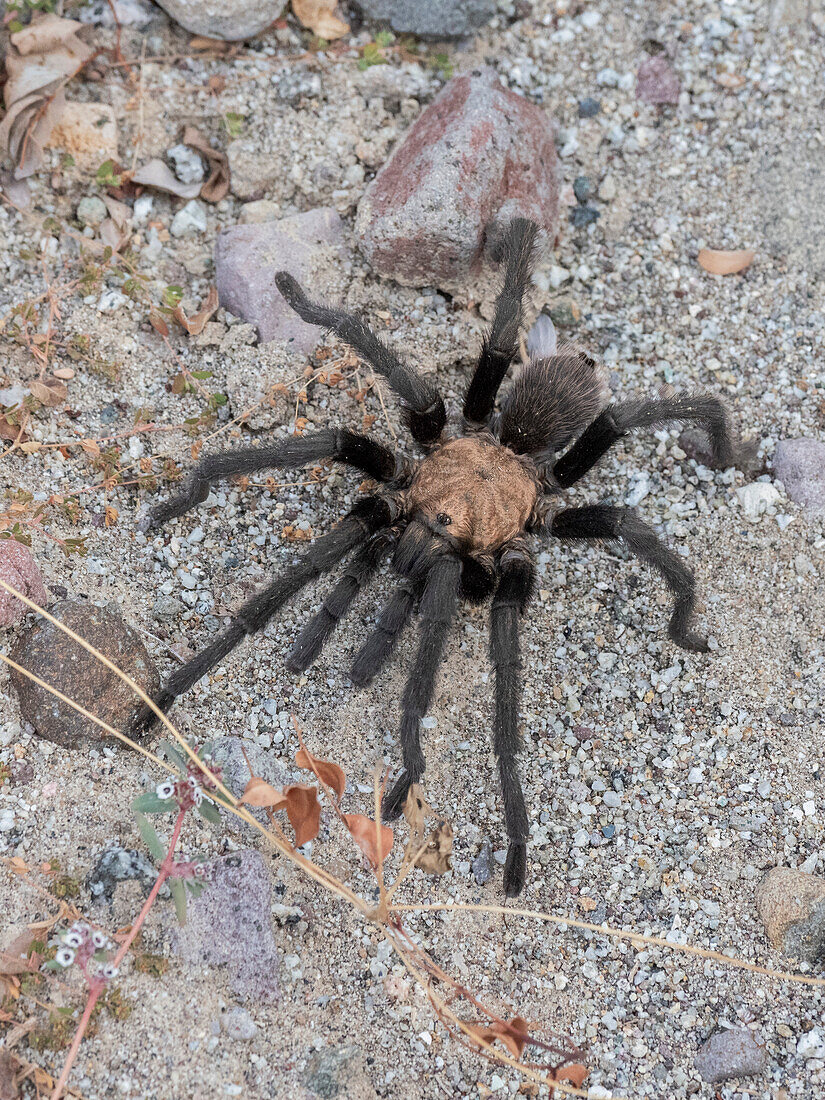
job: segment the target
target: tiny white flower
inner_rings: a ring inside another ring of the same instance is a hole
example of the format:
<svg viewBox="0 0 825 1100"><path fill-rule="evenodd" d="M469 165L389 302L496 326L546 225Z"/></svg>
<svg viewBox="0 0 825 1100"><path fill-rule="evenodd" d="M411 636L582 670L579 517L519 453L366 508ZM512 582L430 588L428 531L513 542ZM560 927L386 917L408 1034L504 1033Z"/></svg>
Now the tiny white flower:
<svg viewBox="0 0 825 1100"><path fill-rule="evenodd" d="M76 949L80 947L85 939L83 935L79 930L71 929L63 935L63 941L66 946L72 949Z"/></svg>
<svg viewBox="0 0 825 1100"><path fill-rule="evenodd" d="M157 785L156 789L156 793L159 798L163 800L167 800L173 797L175 793L175 783L171 780L167 780L162 783Z"/></svg>
<svg viewBox="0 0 825 1100"><path fill-rule="evenodd" d="M76 952L66 945L58 950L55 957L57 962L63 967L68 967L75 961Z"/></svg>
<svg viewBox="0 0 825 1100"><path fill-rule="evenodd" d="M114 979L117 975L119 969L110 963L104 965L101 969L101 974L106 981Z"/></svg>
<svg viewBox="0 0 825 1100"><path fill-rule="evenodd" d="M198 779L194 776L189 776L188 781L187 779L188 784L193 791L198 787Z"/></svg>
<svg viewBox="0 0 825 1100"><path fill-rule="evenodd" d="M100 930L95 930L92 934L92 943L96 949L101 949L107 946L108 942L108 937Z"/></svg>

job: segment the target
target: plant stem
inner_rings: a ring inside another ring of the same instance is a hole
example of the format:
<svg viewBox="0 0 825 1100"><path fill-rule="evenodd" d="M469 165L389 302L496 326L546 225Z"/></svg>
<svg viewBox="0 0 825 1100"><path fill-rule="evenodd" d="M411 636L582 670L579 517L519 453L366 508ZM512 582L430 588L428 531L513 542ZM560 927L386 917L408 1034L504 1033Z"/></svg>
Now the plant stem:
<svg viewBox="0 0 825 1100"><path fill-rule="evenodd" d="M138 916L132 925L128 935L118 951L113 961L115 967L119 966L145 921L162 886L175 867L174 854L187 810L179 809L167 852L162 864L157 878ZM89 995L60 1076L51 1095L51 1100L59 1100L66 1083L96 1003L106 986L106 982L94 978L89 984Z"/></svg>

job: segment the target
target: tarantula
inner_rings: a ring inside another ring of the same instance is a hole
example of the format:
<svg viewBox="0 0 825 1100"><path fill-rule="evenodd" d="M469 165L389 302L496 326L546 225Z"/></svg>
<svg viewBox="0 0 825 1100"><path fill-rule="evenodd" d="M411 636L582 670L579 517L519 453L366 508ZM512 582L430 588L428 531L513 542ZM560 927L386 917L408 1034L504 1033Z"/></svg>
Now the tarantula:
<svg viewBox="0 0 825 1100"><path fill-rule="evenodd" d="M164 711L247 635L259 631L304 586L352 554L341 578L299 635L285 663L298 673L311 665L359 592L389 554L401 581L355 657L350 676L357 686L367 685L384 666L417 607L421 619L418 646L402 697L400 735L403 771L385 797L382 812L388 820L401 814L410 786L421 781L425 768L419 726L432 702L437 674L461 596L476 604L490 598L490 654L495 673L493 744L501 782L508 847L504 873L505 894L517 896L525 884L529 822L518 771L520 675L519 624L536 584L531 539L622 540L629 551L657 569L675 597L668 635L686 650L705 652L708 643L690 627L696 592L692 572L630 508L602 504L563 508L562 493L586 474L613 444L632 430L674 420L698 421L708 430L715 464L733 466L747 451L732 434L724 405L715 397L698 395L610 403L603 372L592 358L575 347L529 359L495 411L496 394L517 352L524 297L531 272L538 230L532 222L516 218L506 229L500 242L505 274L494 317L465 396L461 426L448 431L445 406L434 385L389 349L357 316L312 302L294 278L284 271L275 276L278 290L302 320L329 330L351 346L396 391L410 435L425 455L412 460L363 435L340 429L323 430L268 445L208 456L197 465L181 493L152 509L145 527L157 527L205 500L214 480L277 466L291 468L333 459L358 469L381 486L356 504L335 529L319 538L286 572L240 607L224 633L171 676L155 701ZM155 718L147 707L137 721L147 728Z"/></svg>

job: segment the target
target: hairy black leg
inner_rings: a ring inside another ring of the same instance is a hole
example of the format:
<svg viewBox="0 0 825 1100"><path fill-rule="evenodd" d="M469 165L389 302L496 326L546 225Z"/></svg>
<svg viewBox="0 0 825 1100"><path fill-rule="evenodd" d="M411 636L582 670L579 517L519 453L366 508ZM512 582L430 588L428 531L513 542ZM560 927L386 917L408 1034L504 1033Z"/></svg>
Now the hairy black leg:
<svg viewBox="0 0 825 1100"><path fill-rule="evenodd" d="M230 476L246 474L269 467L295 468L327 459L335 459L362 471L375 480L385 482L403 474L406 462L386 447L367 437L341 429L326 429L304 436L294 437L266 446L230 451L204 457L194 469L181 492L152 509L145 524L147 528L157 527L207 499L211 482Z"/></svg>
<svg viewBox="0 0 825 1100"><path fill-rule="evenodd" d="M446 413L443 401L434 386L386 346L358 316L311 301L296 280L284 270L275 276L276 286L288 304L305 322L320 326L332 332L347 343L371 366L388 381L391 388L402 400L407 423L415 440L426 445L435 442L443 430L446 420Z"/></svg>
<svg viewBox="0 0 825 1100"><path fill-rule="evenodd" d="M570 449L554 466L553 475L562 489L571 486L592 468L615 442L636 428L660 426L670 421L696 421L706 429L710 438L713 465L720 468L746 463L756 451L756 441L740 441L732 431L725 406L716 396L688 395L674 398L630 401L609 405L593 422Z"/></svg>
<svg viewBox="0 0 825 1100"><path fill-rule="evenodd" d="M499 387L518 349L518 335L523 313L523 300L531 273L538 227L528 219L518 218L510 223L501 239L503 258L506 264L503 288L497 298L494 319L489 334L485 337L479 359L465 398L463 413L466 422L471 425L483 425L487 423L492 412Z"/></svg>
<svg viewBox="0 0 825 1100"><path fill-rule="evenodd" d="M695 579L691 571L676 554L664 545L652 529L630 508L595 505L562 511L553 518L550 533L560 539L622 539L632 553L658 570L675 597L674 609L669 624L669 637L677 644L688 651L705 652L709 649L706 639L689 628L696 601Z"/></svg>
<svg viewBox="0 0 825 1100"><path fill-rule="evenodd" d="M354 683L360 687L367 686L381 670L392 655L402 632L412 616L417 599L420 595L420 583L405 580L397 588L383 610L375 628L368 636L354 658L350 675Z"/></svg>
<svg viewBox="0 0 825 1100"><path fill-rule="evenodd" d="M442 660L450 628L456 612L461 573L461 562L454 556L445 554L434 561L426 577L420 608L421 623L418 650L403 693L400 738L404 771L384 799L382 815L388 820L396 819L402 812L410 786L420 781L425 769L425 763L420 741L420 721L426 715L433 698L437 672Z"/></svg>
<svg viewBox="0 0 825 1100"><path fill-rule="evenodd" d="M341 579L325 599L321 608L309 621L301 632L286 660L286 667L293 672L302 672L314 662L341 619L346 613L358 593L364 585L375 573L382 559L392 542L392 535L388 532L379 532L355 555L347 566Z"/></svg>
<svg viewBox="0 0 825 1100"><path fill-rule="evenodd" d="M308 583L333 567L348 553L394 519L394 507L387 499L375 496L359 502L334 530L318 539L300 559L270 585L254 595L241 606L226 631L209 646L172 674L155 700L161 710L167 710L175 698L187 690L209 670L222 660L245 636L260 631L284 604ZM150 708L143 706L134 721L135 728L149 729L157 717Z"/></svg>
<svg viewBox="0 0 825 1100"><path fill-rule="evenodd" d="M526 881L526 845L529 835L529 822L519 774L517 756L523 746L518 728L521 690L521 663L519 643L519 621L533 592L535 577L534 565L524 548L514 547L503 552L500 563L501 578L492 603L490 625L490 654L495 673L494 751L497 759L504 804L504 817L508 840L508 849L504 873L505 896L512 897L521 893Z"/></svg>

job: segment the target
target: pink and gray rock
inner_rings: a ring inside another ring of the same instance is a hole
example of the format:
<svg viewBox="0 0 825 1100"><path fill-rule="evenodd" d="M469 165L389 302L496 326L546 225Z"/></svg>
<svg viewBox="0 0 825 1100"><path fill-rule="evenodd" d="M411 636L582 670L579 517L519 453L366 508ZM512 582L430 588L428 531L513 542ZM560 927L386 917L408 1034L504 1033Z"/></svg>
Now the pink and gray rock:
<svg viewBox="0 0 825 1100"><path fill-rule="evenodd" d="M279 956L271 925L271 884L266 864L259 851L242 850L213 860L209 865L212 873L205 890L196 899L189 899L186 924L177 928L175 934L177 950L185 962L199 967L227 966L232 991L242 999L271 1004L279 998Z"/></svg>
<svg viewBox="0 0 825 1100"><path fill-rule="evenodd" d="M751 1076L763 1073L767 1065L767 1053L764 1046L760 1045L749 1030L742 1028L736 1028L723 1031L713 1035L705 1042L694 1059L694 1065L703 1079L711 1084L733 1078Z"/></svg>
<svg viewBox="0 0 825 1100"><path fill-rule="evenodd" d="M231 313L256 326L262 343L277 339L287 343L291 350L304 354L311 352L322 335L317 327L305 324L287 305L275 286L274 275L283 268L306 286L311 296L327 300L340 290L335 275L345 260L342 242L342 222L336 210L320 208L269 223L236 226L221 232L217 239L215 253L216 280L220 304Z"/></svg>
<svg viewBox="0 0 825 1100"><path fill-rule="evenodd" d="M793 868L775 867L770 870L758 887L756 895L757 910L772 946L787 957L812 965L821 965L825 958L825 879Z"/></svg>
<svg viewBox="0 0 825 1100"><path fill-rule="evenodd" d="M29 549L24 545L12 539L1 539L0 544L0 579L19 591L30 599L42 605L46 602L48 598L40 571ZM4 589L0 588L0 628L14 625L23 619L28 611L27 606Z"/></svg>
<svg viewBox="0 0 825 1100"><path fill-rule="evenodd" d="M779 441L774 455L773 466L776 477L782 481L789 497L813 511L816 515L825 514L825 442L806 438Z"/></svg>
<svg viewBox="0 0 825 1100"><path fill-rule="evenodd" d="M416 121L367 189L359 205L356 226L363 251L377 273L408 285L441 285L465 278L478 269L488 240L494 237L496 228L518 215L533 218L553 240L556 231L559 199L553 122L543 109L504 87L491 69L484 68L453 78Z"/></svg>
<svg viewBox="0 0 825 1100"><path fill-rule="evenodd" d="M356 0L357 5L368 19L385 22L395 31L427 38L450 38L461 37L471 34L487 22L497 13L497 0Z"/></svg>
<svg viewBox="0 0 825 1100"><path fill-rule="evenodd" d="M644 102L654 105L674 104L678 103L681 87L679 79L665 56L660 54L646 59L640 66L637 73L636 97Z"/></svg>

